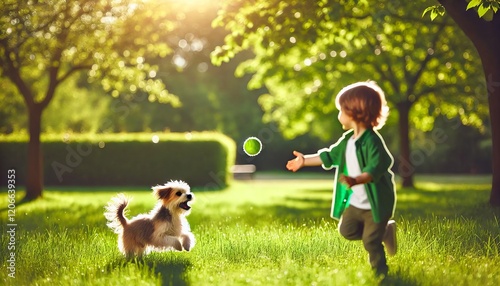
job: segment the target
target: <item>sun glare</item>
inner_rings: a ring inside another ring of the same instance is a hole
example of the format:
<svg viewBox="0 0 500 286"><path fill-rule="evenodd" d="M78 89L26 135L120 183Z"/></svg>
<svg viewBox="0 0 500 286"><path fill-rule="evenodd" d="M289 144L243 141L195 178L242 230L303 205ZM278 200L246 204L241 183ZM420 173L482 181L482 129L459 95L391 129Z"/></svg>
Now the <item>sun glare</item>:
<svg viewBox="0 0 500 286"><path fill-rule="evenodd" d="M186 5L200 6L208 4L214 1L211 0L166 0L169 1L182 4L182 3Z"/></svg>

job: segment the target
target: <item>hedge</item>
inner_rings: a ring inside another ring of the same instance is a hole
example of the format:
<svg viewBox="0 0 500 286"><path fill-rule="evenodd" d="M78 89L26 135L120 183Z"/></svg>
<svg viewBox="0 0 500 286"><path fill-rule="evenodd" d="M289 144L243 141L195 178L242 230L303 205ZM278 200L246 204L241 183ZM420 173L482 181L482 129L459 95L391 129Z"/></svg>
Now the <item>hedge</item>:
<svg viewBox="0 0 500 286"><path fill-rule="evenodd" d="M133 185L146 185L151 186L164 183L170 180L184 180L193 187L214 188L220 188L229 185L231 177L229 171L235 160L236 146L233 140L226 136L219 133L209 132L199 133L172 133L150 134L144 133L81 135L65 135L61 136L53 135L42 136L42 150L44 157L44 185L114 186ZM1 173L0 184L6 185L7 170L15 168L17 184L23 185L26 179L27 151L27 137L0 136L0 169Z"/></svg>

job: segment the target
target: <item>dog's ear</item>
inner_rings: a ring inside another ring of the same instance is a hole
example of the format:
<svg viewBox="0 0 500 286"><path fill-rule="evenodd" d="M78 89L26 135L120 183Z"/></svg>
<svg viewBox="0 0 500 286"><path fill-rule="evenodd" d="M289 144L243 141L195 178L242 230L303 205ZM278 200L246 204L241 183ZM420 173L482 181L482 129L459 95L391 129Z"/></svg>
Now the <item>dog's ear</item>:
<svg viewBox="0 0 500 286"><path fill-rule="evenodd" d="M174 189L170 187L164 188L158 187L154 189L155 194L158 199L165 199L169 198L173 190Z"/></svg>

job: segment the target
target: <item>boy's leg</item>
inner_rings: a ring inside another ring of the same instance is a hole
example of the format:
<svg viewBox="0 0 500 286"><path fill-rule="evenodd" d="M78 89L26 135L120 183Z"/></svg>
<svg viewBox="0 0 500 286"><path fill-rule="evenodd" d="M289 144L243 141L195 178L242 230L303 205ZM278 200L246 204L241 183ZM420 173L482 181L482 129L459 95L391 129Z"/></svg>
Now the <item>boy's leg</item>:
<svg viewBox="0 0 500 286"><path fill-rule="evenodd" d="M388 270L384 248L382 241L384 237L387 223L388 219L383 220L379 223L374 223L371 211L367 211L364 213L364 217L365 227L363 233L362 240L365 248L369 254L369 258L371 267L375 270L378 275L383 274L387 274Z"/></svg>
<svg viewBox="0 0 500 286"><path fill-rule="evenodd" d="M363 217L362 213L364 210L359 209L352 206L348 206L344 211L341 218L338 229L339 229L340 234L344 237L349 240L361 240L363 233Z"/></svg>

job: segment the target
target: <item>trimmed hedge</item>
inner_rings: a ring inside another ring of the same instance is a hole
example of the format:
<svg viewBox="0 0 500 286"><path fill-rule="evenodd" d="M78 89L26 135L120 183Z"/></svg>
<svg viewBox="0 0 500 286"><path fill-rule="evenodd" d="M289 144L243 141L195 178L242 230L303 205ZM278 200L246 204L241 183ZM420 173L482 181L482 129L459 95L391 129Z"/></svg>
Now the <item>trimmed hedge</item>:
<svg viewBox="0 0 500 286"><path fill-rule="evenodd" d="M42 150L44 157L44 184L49 185L79 185L83 186L110 185L116 186L129 185L146 185L151 186L164 183L170 180L184 180L193 187L216 188L221 188L229 184L231 178L229 170L235 160L236 146L233 140L226 136L219 133L204 132L202 133L173 133L151 134L141 133L89 135L42 136ZM16 169L16 184L24 185L26 175L27 153L27 138L3 136L0 140L0 174L6 174L0 177L0 184L6 185L7 170L12 168Z"/></svg>

